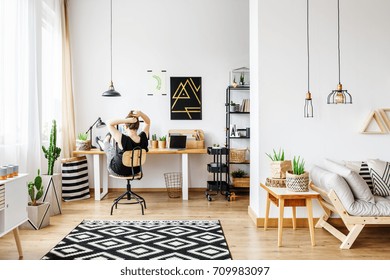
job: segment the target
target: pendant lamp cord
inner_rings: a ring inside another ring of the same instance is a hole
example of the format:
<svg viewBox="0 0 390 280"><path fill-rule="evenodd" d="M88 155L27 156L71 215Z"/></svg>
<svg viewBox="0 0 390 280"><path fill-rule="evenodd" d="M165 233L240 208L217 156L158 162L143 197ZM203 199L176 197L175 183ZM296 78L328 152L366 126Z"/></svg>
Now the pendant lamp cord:
<svg viewBox="0 0 390 280"><path fill-rule="evenodd" d="M110 18L110 50L111 66L111 84L112 82L112 60L113 62L112 55L112 0L110 0L110 9L111 13Z"/></svg>
<svg viewBox="0 0 390 280"><path fill-rule="evenodd" d="M339 80L339 84L341 83L340 74L341 70L340 69L340 9L339 0L337 0L337 2L338 8L337 6L338 14L338 68L339 72L338 70L339 78L338 76Z"/></svg>
<svg viewBox="0 0 390 280"><path fill-rule="evenodd" d="M310 92L310 61L309 44L309 0L307 0L307 53L308 71L308 79L307 84L308 88L308 92Z"/></svg>

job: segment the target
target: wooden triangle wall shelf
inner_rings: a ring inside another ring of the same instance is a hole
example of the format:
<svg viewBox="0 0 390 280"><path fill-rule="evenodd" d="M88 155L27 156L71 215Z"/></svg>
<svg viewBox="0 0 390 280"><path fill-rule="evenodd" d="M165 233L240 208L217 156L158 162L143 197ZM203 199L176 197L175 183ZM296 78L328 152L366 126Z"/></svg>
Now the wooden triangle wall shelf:
<svg viewBox="0 0 390 280"><path fill-rule="evenodd" d="M386 111L390 111L390 109L379 109L379 112L375 111L371 112L361 132L361 133L366 134L385 134L389 133L390 127L390 121L387 115ZM369 129L370 125L374 122L376 123L379 130L374 131L370 130Z"/></svg>

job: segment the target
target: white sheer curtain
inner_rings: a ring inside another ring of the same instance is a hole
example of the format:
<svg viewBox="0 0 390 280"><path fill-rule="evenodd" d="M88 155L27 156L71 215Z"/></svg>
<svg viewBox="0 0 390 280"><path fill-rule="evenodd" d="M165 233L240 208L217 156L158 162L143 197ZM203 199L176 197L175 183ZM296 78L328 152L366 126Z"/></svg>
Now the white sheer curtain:
<svg viewBox="0 0 390 280"><path fill-rule="evenodd" d="M42 139L47 139L46 123L55 118L60 125L61 108L60 99L56 97L61 95L61 80L56 77L62 74L55 69L62 68L54 56L58 56L61 61L61 42L46 44L52 40L61 40L60 34L54 34L61 31L60 26L55 27L45 14L45 5L49 2L59 2L59 0L0 0L0 165L13 164L18 164L21 172L29 173L31 177L35 175L38 168L46 170L45 162L41 165L43 153L41 148L42 144L47 145ZM49 12L55 19L55 10L49 4ZM58 8L58 19L60 23L60 12ZM54 49L59 48L59 56ZM57 82L59 90L55 91Z"/></svg>

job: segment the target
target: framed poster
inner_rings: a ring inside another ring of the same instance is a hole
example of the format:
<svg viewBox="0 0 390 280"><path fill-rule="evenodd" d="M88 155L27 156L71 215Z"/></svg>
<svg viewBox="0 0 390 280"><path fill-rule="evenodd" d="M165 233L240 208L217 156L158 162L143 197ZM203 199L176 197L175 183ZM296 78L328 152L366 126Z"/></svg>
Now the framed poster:
<svg viewBox="0 0 390 280"><path fill-rule="evenodd" d="M171 97L170 101L171 111L171 120L202 120L202 96L201 77L170 77L171 89Z"/></svg>
<svg viewBox="0 0 390 280"><path fill-rule="evenodd" d="M147 95L151 96L156 95L167 95L166 92L166 70L156 71L151 70L147 70L148 76L148 91Z"/></svg>

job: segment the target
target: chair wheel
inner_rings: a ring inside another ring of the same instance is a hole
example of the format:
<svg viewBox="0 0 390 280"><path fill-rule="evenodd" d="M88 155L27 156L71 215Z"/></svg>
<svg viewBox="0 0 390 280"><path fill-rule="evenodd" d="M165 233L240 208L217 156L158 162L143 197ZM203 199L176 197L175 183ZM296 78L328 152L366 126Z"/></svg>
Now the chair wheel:
<svg viewBox="0 0 390 280"><path fill-rule="evenodd" d="M212 199L210 195L207 195L207 199L208 201L212 201Z"/></svg>

